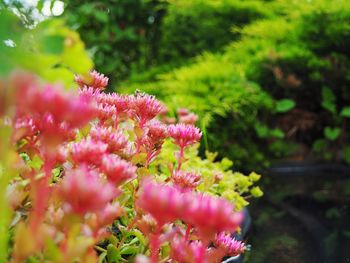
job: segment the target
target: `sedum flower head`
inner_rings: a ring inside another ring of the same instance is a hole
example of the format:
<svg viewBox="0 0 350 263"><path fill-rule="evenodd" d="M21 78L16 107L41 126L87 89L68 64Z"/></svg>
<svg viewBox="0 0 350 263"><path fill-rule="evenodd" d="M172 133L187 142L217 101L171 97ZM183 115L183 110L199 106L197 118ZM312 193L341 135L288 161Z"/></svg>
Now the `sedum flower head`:
<svg viewBox="0 0 350 263"><path fill-rule="evenodd" d="M97 171L91 169L84 165L76 169L72 170L68 170L58 186L58 195L64 204L63 206L66 211L82 215L88 212L94 212L103 211L112 199L116 197L117 192L114 186L109 183L103 183Z"/></svg>
<svg viewBox="0 0 350 263"><path fill-rule="evenodd" d="M184 237L176 236L175 236L171 242L170 245L171 250L170 253L170 257L177 262L186 263L199 262L204 263L208 263L208 262L203 254L204 252L205 254L205 249L206 249L200 241L194 241L190 242L186 239Z"/></svg>
<svg viewBox="0 0 350 263"><path fill-rule="evenodd" d="M102 157L106 151L108 146L104 143L99 141L95 141L88 137L87 139L84 139L79 142L73 143L71 146L71 154L72 160L76 163L80 164L78 163L92 164L99 165L101 161Z"/></svg>
<svg viewBox="0 0 350 263"><path fill-rule="evenodd" d="M101 122L104 122L110 119L113 119L115 116L117 112L115 106L106 104L99 103L96 107L96 112L97 110L98 117Z"/></svg>
<svg viewBox="0 0 350 263"><path fill-rule="evenodd" d="M89 75L88 77L84 78L80 76L76 75L75 78L76 83L81 87L85 87L85 86L94 88L95 89L103 90L108 84L108 77L107 77L103 74L99 73L95 70L92 70Z"/></svg>
<svg viewBox="0 0 350 263"><path fill-rule="evenodd" d="M139 93L137 93L137 94L131 97L130 104L132 112L132 117L139 123L140 127L144 127L142 126L147 122L151 120L155 117L161 112L162 112L164 108L163 104L159 101L153 96L145 94Z"/></svg>
<svg viewBox="0 0 350 263"><path fill-rule="evenodd" d="M118 156L116 155L111 154L103 156L101 166L101 171L103 171L106 175L109 181L113 183L118 185L127 180L128 180L132 179L136 177L136 170L137 168L130 163L122 159Z"/></svg>
<svg viewBox="0 0 350 263"><path fill-rule="evenodd" d="M225 232L218 233L215 239L214 244L217 248L223 249L228 256L235 256L243 253L246 249L246 247L244 243L233 238L229 235L225 234Z"/></svg>
<svg viewBox="0 0 350 263"><path fill-rule="evenodd" d="M168 128L168 132L170 137L173 138L175 144L182 148L183 148L196 143L200 140L202 134L198 128L192 125L185 124L179 123L181 124L169 125Z"/></svg>
<svg viewBox="0 0 350 263"><path fill-rule="evenodd" d="M149 180L146 180L142 182L140 193L136 205L146 212L150 213L157 221L161 225L165 223L173 221L179 218L184 211L186 204L183 199L180 191L173 187L162 184L155 183Z"/></svg>
<svg viewBox="0 0 350 263"><path fill-rule="evenodd" d="M241 213L234 212L234 208L232 204L225 199L217 197L202 194L202 193L187 194L187 198L190 199L188 207L186 207L186 215L184 221L198 228L201 233L210 235L221 231L232 231L236 230L239 226L243 218L243 214Z"/></svg>
<svg viewBox="0 0 350 263"><path fill-rule="evenodd" d="M99 103L101 103L113 106L115 107L118 114L125 113L130 110L130 98L132 97L125 95L121 95L114 93L100 93L96 98Z"/></svg>
<svg viewBox="0 0 350 263"><path fill-rule="evenodd" d="M181 171L178 171L174 172L171 178L174 184L175 185L181 187L179 188L188 189L193 189L197 187L200 183L201 177L199 174L192 172L186 172L179 170Z"/></svg>
<svg viewBox="0 0 350 263"><path fill-rule="evenodd" d="M90 131L90 136L93 140L98 141L100 141L106 144L107 144L107 150L111 153L115 153L120 151L126 148L128 141L125 137L122 132L115 131L112 127L97 126L93 126L91 130Z"/></svg>

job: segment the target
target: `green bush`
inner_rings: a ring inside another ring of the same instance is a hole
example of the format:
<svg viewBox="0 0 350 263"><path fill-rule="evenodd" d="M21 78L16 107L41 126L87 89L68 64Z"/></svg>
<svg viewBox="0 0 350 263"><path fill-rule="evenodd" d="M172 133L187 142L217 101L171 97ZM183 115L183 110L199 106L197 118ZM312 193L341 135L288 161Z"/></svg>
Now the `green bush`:
<svg viewBox="0 0 350 263"><path fill-rule="evenodd" d="M241 37L226 46L222 53L211 54L207 53L189 61L187 65L165 73L167 69L160 67L151 74L144 73L140 79L144 82L149 76L149 82L141 85L136 78L123 86L125 90L138 88L159 95L173 110L178 105L183 105L199 114L202 118L201 126L207 130L207 146L212 151L217 151L237 161L236 167L264 167L276 158L294 158L333 159L350 161L348 142L350 107L350 96L347 91L350 83L349 60L349 46L350 4L343 0L331 2L323 0L310 2L300 0L292 2L284 1L273 1L264 4L265 8L270 7L270 14L242 28L233 30ZM177 13L188 13L189 9L181 8ZM166 48L171 52L178 52L174 49Z"/></svg>
<svg viewBox="0 0 350 263"><path fill-rule="evenodd" d="M161 30L159 60L161 62L166 62L195 56L205 50L216 51L231 41L238 38L239 34L231 31L231 26L240 27L266 15L267 10L262 8L262 4L257 1L249 1L245 2L233 0L208 1L198 0L182 0L178 1L171 1L161 25Z"/></svg>

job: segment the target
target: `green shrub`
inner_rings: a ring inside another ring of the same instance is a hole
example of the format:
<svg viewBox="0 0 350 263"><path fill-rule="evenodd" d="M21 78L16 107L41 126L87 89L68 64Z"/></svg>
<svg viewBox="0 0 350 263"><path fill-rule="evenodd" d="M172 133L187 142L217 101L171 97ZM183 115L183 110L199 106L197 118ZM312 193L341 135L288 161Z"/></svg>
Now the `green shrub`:
<svg viewBox="0 0 350 263"><path fill-rule="evenodd" d="M209 1L197 0L186 1L187 0L171 1L161 25L161 33L159 59L161 62L165 62L182 58L194 57L204 50L216 51L240 35L231 31L231 26L240 27L266 15L267 10L262 8L262 4L257 1L249 1L245 2L232 0Z"/></svg>
<svg viewBox="0 0 350 263"><path fill-rule="evenodd" d="M223 53L211 54L207 53L189 61L188 65L164 73L164 68L158 67L160 74L142 75L144 82L149 77L149 82L141 85L137 82L125 84L126 90L138 88L159 95L173 110L178 105L184 105L202 116L202 127L206 127L209 150L219 151L232 159L237 160L236 167L267 166L272 159L289 157L300 158L342 159L350 160L347 144L349 129L350 96L347 91L349 86L349 46L350 4L346 1L331 2L323 0L310 2L300 0L296 1L273 1L263 4L270 6L271 14L240 29L233 29L241 37L226 46ZM185 14L188 10L184 8L176 11ZM178 52L168 48L169 52Z"/></svg>

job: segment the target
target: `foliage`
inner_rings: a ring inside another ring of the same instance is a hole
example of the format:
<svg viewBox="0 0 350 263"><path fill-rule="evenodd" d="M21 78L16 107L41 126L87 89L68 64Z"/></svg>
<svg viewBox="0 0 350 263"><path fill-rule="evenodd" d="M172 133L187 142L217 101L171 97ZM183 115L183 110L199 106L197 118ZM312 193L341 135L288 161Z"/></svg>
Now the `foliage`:
<svg viewBox="0 0 350 263"><path fill-rule="evenodd" d="M0 8L0 22L2 26L0 30L1 43L0 48L0 58L2 62L0 66L0 75L6 75L14 69L22 68L34 72L43 78L49 81L60 81L68 87L73 85L73 77L74 73L85 74L92 68L92 62L85 50L84 45L77 33L67 28L61 20L48 19L36 24L33 29L25 26L20 18L16 16L5 8Z"/></svg>
<svg viewBox="0 0 350 263"><path fill-rule="evenodd" d="M117 1L111 1L107 0L101 1L77 1L66 1L64 16L70 26L77 30L86 44L89 51L92 55L97 69L104 72L112 77L112 79L118 79L126 77L133 67L144 67L149 60L152 53L155 48L153 43L158 31L158 24L163 12L163 5L162 1L153 0L147 1L139 0L131 1L127 0Z"/></svg>
<svg viewBox="0 0 350 263"><path fill-rule="evenodd" d="M232 42L220 53L206 53L176 69L149 74L143 73L143 82L149 77L149 83L142 84L135 78L124 84L122 90L132 90L136 88L158 94L172 109L179 101L203 117L201 127L206 129L209 149L222 153L237 161L238 168L264 167L276 158L284 157L297 158L335 159L348 160L348 154L345 146L348 141L348 117L349 97L347 93L349 56L348 47L348 31L350 7L347 1L332 2L321 0L310 2L299 0L297 1L271 1L264 3L264 8L269 9L271 13L240 28L233 28L234 32L239 34L240 38Z"/></svg>
<svg viewBox="0 0 350 263"><path fill-rule="evenodd" d="M126 0L116 2L106 1L66 1L65 11L63 16L71 26L79 32L88 49L93 56L97 69L106 73L114 79L123 79L127 77L133 72L142 72L151 65L169 64L174 65L184 64L186 58L192 57L205 50L217 50L232 40L237 38L239 34L231 32L231 26L240 27L260 17L267 16L268 12L264 9L259 1L248 1L247 3L235 0L205 1L200 0L182 1L143 0L132 1Z"/></svg>
<svg viewBox="0 0 350 263"><path fill-rule="evenodd" d="M192 0L190 1L183 0L179 1L170 1L167 12L162 21L160 28L160 41L158 59L161 62L175 61L180 59L192 57L203 51L217 51L232 40L238 38L239 34L231 31L231 27L240 27L256 19L267 15L267 10L261 7L264 5L257 1L249 1L245 2L232 0L228 1L214 1Z"/></svg>

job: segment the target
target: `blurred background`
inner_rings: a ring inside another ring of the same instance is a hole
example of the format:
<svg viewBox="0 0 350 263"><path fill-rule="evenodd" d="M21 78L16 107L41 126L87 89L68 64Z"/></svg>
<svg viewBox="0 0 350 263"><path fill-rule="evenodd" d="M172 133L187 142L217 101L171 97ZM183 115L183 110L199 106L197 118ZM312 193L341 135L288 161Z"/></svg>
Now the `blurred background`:
<svg viewBox="0 0 350 263"><path fill-rule="evenodd" d="M227 157L234 161L235 170L246 172L253 170L262 174L263 197L254 201L250 207L252 225L246 238L251 247L244 260L251 263L276 262L350 262L350 121L350 1L346 0L170 0L69 0L65 1L45 0L2 0L1 5L8 7L19 17L25 28L9 27L11 20L0 21L0 36L11 33L12 39L28 30L63 30L56 22L38 29L36 25L50 17L64 22L70 30L78 32L83 43L78 47L86 50L94 62L96 69L110 77L113 90L122 93L132 93L137 89L153 94L166 103L171 115L179 106L188 108L200 116L198 124L203 131L202 155L207 150L218 153L219 158ZM78 72L92 61L75 52L62 55L64 60ZM33 60L33 64L25 66L34 68L50 80L67 75L63 69L51 61L54 71L47 72L45 68L39 68ZM38 49L48 48L51 53L59 53L60 48L54 38L41 38L43 44ZM11 39L1 39L8 47L12 45ZM21 61L24 53L15 58Z"/></svg>

